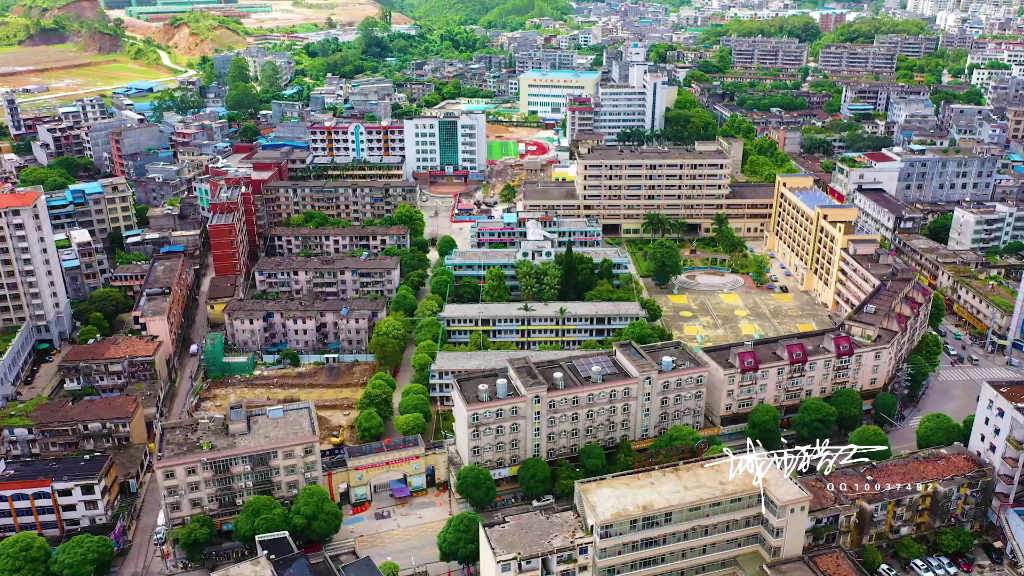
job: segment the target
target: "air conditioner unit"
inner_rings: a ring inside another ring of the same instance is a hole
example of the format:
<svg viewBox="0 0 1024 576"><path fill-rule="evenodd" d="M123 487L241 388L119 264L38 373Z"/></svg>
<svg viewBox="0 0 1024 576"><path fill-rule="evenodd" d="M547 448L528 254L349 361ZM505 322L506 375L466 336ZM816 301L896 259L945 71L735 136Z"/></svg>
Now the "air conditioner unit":
<svg viewBox="0 0 1024 576"><path fill-rule="evenodd" d="M305 478L311 478L312 476L313 475L309 472L306 472L304 475Z"/></svg>
<svg viewBox="0 0 1024 576"><path fill-rule="evenodd" d="M235 502L236 506L240 506L243 504L243 500L241 499L236 499Z"/></svg>
<svg viewBox="0 0 1024 576"><path fill-rule="evenodd" d="M208 459L206 458L201 458L201 462L203 463L207 463Z"/></svg>
<svg viewBox="0 0 1024 576"><path fill-rule="evenodd" d="M252 467L250 465L246 465L244 468L244 471L248 471L247 472L252 470Z"/></svg>
<svg viewBox="0 0 1024 576"><path fill-rule="evenodd" d="M298 494L298 490L296 489L292 489L288 491L290 492L288 493L293 494Z"/></svg>

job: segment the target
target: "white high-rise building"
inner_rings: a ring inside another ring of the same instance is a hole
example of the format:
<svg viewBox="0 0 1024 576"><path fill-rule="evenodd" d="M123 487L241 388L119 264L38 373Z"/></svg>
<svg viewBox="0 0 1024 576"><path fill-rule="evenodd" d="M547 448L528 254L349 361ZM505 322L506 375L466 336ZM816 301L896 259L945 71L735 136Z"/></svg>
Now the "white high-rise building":
<svg viewBox="0 0 1024 576"><path fill-rule="evenodd" d="M487 164L486 133L486 119L483 113L464 113L448 110L439 110L436 115L411 117L404 121L405 145L405 170L406 178L414 177L418 173L442 172L452 174L463 172L482 176Z"/></svg>
<svg viewBox="0 0 1024 576"><path fill-rule="evenodd" d="M28 321L37 340L51 340L57 345L68 337L73 327L72 313L60 269L60 262L41 185L0 194L0 272L3 278L0 288L0 327L22 326Z"/></svg>
<svg viewBox="0 0 1024 576"><path fill-rule="evenodd" d="M679 89L669 84L667 76L651 71L646 64L632 65L629 70L628 84L603 84L598 86L596 97L568 95L566 108L569 118L567 125L567 137L571 140L581 126L604 135L608 141L614 141L619 132L629 129L660 130L664 128L664 118L665 110L672 107Z"/></svg>

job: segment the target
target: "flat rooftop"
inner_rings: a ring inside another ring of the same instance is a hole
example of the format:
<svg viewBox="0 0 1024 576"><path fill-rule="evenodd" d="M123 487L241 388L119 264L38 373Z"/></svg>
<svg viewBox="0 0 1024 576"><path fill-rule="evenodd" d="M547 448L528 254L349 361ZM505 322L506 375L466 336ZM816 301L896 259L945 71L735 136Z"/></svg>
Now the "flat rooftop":
<svg viewBox="0 0 1024 576"><path fill-rule="evenodd" d="M477 352L463 352L439 351L430 369L440 372L468 372L478 370L493 370L505 366L507 361L512 358L526 357L535 362L541 362L559 359L566 357L566 351L562 350L529 351L515 350L494 350L484 354Z"/></svg>
<svg viewBox="0 0 1024 576"><path fill-rule="evenodd" d="M914 210L904 203L895 197L882 190L859 190L855 193L862 196L867 200L877 205L884 210L896 216L902 217L910 213L921 215L921 212Z"/></svg>
<svg viewBox="0 0 1024 576"><path fill-rule="evenodd" d="M769 201L773 200L774 196L774 184L768 183L731 183L729 192L726 198L743 199L763 199Z"/></svg>
<svg viewBox="0 0 1024 576"><path fill-rule="evenodd" d="M449 265L465 262L471 263L514 262L518 259L519 248L494 249L482 248L478 249L472 248L456 249L444 262ZM573 246L574 253L581 253L591 257L596 263L605 258L621 262L628 260L628 255L623 249L616 248ZM560 253L566 250L562 247L551 247L555 253Z"/></svg>
<svg viewBox="0 0 1024 576"><path fill-rule="evenodd" d="M535 182L529 181L523 183L520 188L524 201L536 201L540 200L553 201L557 200L566 201L575 201L579 199L577 192L575 183L564 181L543 181Z"/></svg>
<svg viewBox="0 0 1024 576"><path fill-rule="evenodd" d="M172 287L179 273L180 267L185 265L183 256L159 258L154 260L150 268L145 287L148 288L168 288Z"/></svg>
<svg viewBox="0 0 1024 576"><path fill-rule="evenodd" d="M401 235L408 234L408 229L403 226L375 226L361 227L357 226L347 227L329 226L315 227L279 226L270 228L268 236L282 236L286 237L305 236L364 236L387 235Z"/></svg>
<svg viewBox="0 0 1024 576"><path fill-rule="evenodd" d="M112 457L107 454L72 457L52 458L37 460L8 460L0 464L0 490L4 483L47 479L59 482L70 482L96 480L107 466Z"/></svg>
<svg viewBox="0 0 1024 576"><path fill-rule="evenodd" d="M831 357L836 354L822 345L836 341L852 344L851 350L842 355L855 356L858 347L864 345L844 332L840 326L810 332L789 334L774 337L755 339L749 347L743 341L705 347L701 350L710 360L727 369L738 369L740 358L733 354L737 351L741 354L754 352L755 367L782 361L791 361L789 354L793 351L803 352L802 359L806 361L825 356Z"/></svg>
<svg viewBox="0 0 1024 576"><path fill-rule="evenodd" d="M706 150L698 150L690 147L680 146L672 146L663 148L647 147L636 148L601 145L592 147L589 153L581 150L578 154L580 161L620 161L624 162L653 160L668 161L677 161L701 159L726 161L730 158L725 152L718 148Z"/></svg>
<svg viewBox="0 0 1024 576"><path fill-rule="evenodd" d="M841 207L833 198L817 189L811 188L805 189L793 189L789 190L795 197L799 201L809 210L813 211L817 208L825 208L834 206Z"/></svg>
<svg viewBox="0 0 1024 576"><path fill-rule="evenodd" d="M562 317L560 310L566 310L564 316L640 315L645 317L646 313L639 303L634 301L622 302L572 302L562 302L530 303L531 311L524 311L520 302L464 304L447 304L439 315L439 319L452 318L483 317L489 318L502 317L530 318L545 317Z"/></svg>
<svg viewBox="0 0 1024 576"><path fill-rule="evenodd" d="M255 271L270 271L347 270L351 269L366 270L393 270L398 268L401 260L396 256L384 256L363 258L350 256L314 256L310 257L296 256L277 256L275 257L262 257L254 267Z"/></svg>
<svg viewBox="0 0 1024 576"><path fill-rule="evenodd" d="M66 355L61 360L61 364L93 360L105 360L154 357L161 344L159 340L148 337L133 337L115 336L102 339L91 344L79 344L73 345Z"/></svg>
<svg viewBox="0 0 1024 576"><path fill-rule="evenodd" d="M730 467L726 458L673 465L630 473L577 481L577 493L594 514L594 523L598 525L664 510L676 510L760 492L760 488L753 484L753 476L749 473L738 473L730 479ZM769 466L762 482L764 491L780 504L811 498L793 481L786 477L777 467ZM718 464L708 466L712 461Z"/></svg>
<svg viewBox="0 0 1024 576"><path fill-rule="evenodd" d="M1014 381L986 381L1001 396L1010 403L1014 404L1018 412L1024 413L1024 380L1018 380Z"/></svg>
<svg viewBox="0 0 1024 576"><path fill-rule="evenodd" d="M539 511L533 511L504 518L504 522L498 525L484 528L485 534L497 557L515 553L520 560L526 560L574 546L573 534L584 534L584 528L578 515L572 511L549 514Z"/></svg>
<svg viewBox="0 0 1024 576"><path fill-rule="evenodd" d="M225 313L254 313L261 315L267 312L298 312L313 313L323 311L337 311L343 314L351 313L380 312L386 310L386 301L382 299L358 298L327 298L325 299L265 299L261 300L249 299L242 300L238 299L231 300L225 308Z"/></svg>
<svg viewBox="0 0 1024 576"><path fill-rule="evenodd" d="M520 80L525 79L529 80L534 79L578 79L595 80L601 77L601 71L577 70L532 70L520 75Z"/></svg>
<svg viewBox="0 0 1024 576"><path fill-rule="evenodd" d="M232 435L227 433L227 425L213 429L211 420L209 430L195 418L163 423L159 450L163 455L161 460L202 457L215 458L217 453L229 451L257 451L271 445L291 442L296 443L299 439L318 435L315 409L308 401L282 406L252 409L245 412L243 417L247 420L248 433Z"/></svg>

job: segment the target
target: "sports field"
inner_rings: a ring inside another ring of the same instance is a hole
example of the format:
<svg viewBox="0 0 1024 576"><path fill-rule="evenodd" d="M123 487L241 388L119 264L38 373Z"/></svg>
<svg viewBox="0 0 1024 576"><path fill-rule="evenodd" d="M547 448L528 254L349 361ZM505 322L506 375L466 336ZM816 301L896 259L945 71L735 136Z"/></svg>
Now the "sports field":
<svg viewBox="0 0 1024 576"><path fill-rule="evenodd" d="M495 161L510 157L518 157L518 142L514 141L489 141L487 145L487 159L490 161Z"/></svg>

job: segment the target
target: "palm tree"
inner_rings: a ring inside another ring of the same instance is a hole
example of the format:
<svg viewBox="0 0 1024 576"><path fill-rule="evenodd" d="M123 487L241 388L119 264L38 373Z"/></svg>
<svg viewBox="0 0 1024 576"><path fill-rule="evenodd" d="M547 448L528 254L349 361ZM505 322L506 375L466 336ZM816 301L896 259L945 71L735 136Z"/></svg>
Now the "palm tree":
<svg viewBox="0 0 1024 576"><path fill-rule="evenodd" d="M723 212L718 212L720 213L716 213L712 220L712 225L714 229L713 233L718 234L724 227L728 226L729 222L727 215Z"/></svg>
<svg viewBox="0 0 1024 576"><path fill-rule="evenodd" d="M644 215L644 220L641 226L642 231L649 231L653 237L656 232L659 231L662 224L662 220L663 216L661 214L654 212L649 212Z"/></svg>
<svg viewBox="0 0 1024 576"><path fill-rule="evenodd" d="M525 302L523 305L518 308L518 310L521 310L528 313L529 312L535 311L536 309L531 306L529 302Z"/></svg>
<svg viewBox="0 0 1024 576"><path fill-rule="evenodd" d="M557 311L560 317L564 319L564 318L569 312L569 310L565 307L560 307Z"/></svg>

